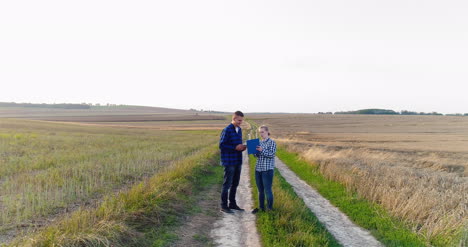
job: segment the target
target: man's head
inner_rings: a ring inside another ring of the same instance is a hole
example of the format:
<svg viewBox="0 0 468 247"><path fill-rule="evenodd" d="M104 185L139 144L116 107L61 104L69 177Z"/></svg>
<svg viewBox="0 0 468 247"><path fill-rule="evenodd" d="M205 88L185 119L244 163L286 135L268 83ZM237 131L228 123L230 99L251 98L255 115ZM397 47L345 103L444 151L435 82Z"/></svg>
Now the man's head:
<svg viewBox="0 0 468 247"><path fill-rule="evenodd" d="M237 127L241 127L240 126L242 123L244 118L244 114L240 111L237 111L233 113L232 120L232 124Z"/></svg>

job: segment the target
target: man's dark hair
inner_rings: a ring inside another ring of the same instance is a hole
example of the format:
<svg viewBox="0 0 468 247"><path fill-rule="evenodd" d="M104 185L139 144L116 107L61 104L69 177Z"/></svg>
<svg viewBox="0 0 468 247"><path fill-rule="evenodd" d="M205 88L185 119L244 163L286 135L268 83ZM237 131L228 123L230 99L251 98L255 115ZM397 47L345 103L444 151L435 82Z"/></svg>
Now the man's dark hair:
<svg viewBox="0 0 468 247"><path fill-rule="evenodd" d="M240 111L236 111L236 113L235 111L233 115L237 116L244 117L244 114Z"/></svg>

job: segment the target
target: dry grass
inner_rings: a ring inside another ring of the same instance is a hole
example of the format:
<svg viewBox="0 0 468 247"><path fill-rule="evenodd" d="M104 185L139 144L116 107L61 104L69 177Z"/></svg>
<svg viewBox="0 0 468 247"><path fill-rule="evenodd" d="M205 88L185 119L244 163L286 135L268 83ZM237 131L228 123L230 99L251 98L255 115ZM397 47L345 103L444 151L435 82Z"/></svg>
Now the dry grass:
<svg viewBox="0 0 468 247"><path fill-rule="evenodd" d="M468 118L460 117L420 116L364 116L294 115L290 116L280 115L259 115L252 118L258 123L270 125L274 135L279 136L278 141L286 146L289 150L301 153L304 158L319 165L321 172L328 178L345 184L349 190L356 191L359 195L383 206L393 215L412 223L415 231L436 242L451 242L452 238L463 236L467 242L468 208L468 180L467 176L468 166Z"/></svg>
<svg viewBox="0 0 468 247"><path fill-rule="evenodd" d="M166 246L170 243L165 238L165 229L190 209L186 205L191 202L189 198L204 186L214 183L212 176L219 160L218 150L216 146L209 146L179 161L174 162L173 166L137 184L130 189L113 195L107 196L97 208L80 209L64 217L60 221L26 237L16 239L10 246Z"/></svg>
<svg viewBox="0 0 468 247"><path fill-rule="evenodd" d="M163 168L170 166L174 161L185 157L200 149L217 142L219 131L206 130L186 131L164 131L147 128L124 128L116 126L83 126L79 124L67 124L26 120L0 119L0 242L2 242L2 231L14 230L46 225L64 213L85 205L99 202L103 195L114 193L158 172ZM165 124L170 127L172 121ZM17 235L14 232L8 235Z"/></svg>

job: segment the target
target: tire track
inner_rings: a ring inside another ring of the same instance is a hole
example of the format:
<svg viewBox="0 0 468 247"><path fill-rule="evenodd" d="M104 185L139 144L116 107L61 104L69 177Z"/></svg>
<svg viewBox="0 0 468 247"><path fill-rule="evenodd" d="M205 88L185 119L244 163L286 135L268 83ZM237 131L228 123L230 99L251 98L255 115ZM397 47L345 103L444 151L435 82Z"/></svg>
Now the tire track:
<svg viewBox="0 0 468 247"><path fill-rule="evenodd" d="M351 222L348 217L337 208L331 204L328 200L323 197L314 189L302 180L292 171L277 157L275 159L275 164L280 173L293 188L297 195L302 198L307 207L314 213L319 220L335 238L338 242L344 246L353 246L360 247L364 246L368 247L379 246L384 246L379 242L367 231Z"/></svg>
<svg viewBox="0 0 468 247"><path fill-rule="evenodd" d="M253 210L253 203L250 182L250 172L248 158L246 152L244 150L242 169L240 181L237 191L237 196L236 200L240 206L246 210L242 212L232 210L236 213L231 214L223 213L222 217L214 223L214 227L211 232L211 236L217 246L234 247L244 246L253 247L261 247L260 240L256 227L256 216L250 212Z"/></svg>

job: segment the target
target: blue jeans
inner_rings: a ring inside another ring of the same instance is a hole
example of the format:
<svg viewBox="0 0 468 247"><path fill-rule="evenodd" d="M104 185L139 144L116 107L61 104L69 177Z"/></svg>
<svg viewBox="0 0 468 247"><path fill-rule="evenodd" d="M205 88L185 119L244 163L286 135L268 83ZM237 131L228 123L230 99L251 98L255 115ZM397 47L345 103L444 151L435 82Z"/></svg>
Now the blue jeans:
<svg viewBox="0 0 468 247"><path fill-rule="evenodd" d="M260 209L265 209L264 200L265 202L265 195L266 193L267 203L268 209L273 209L273 199L274 201L272 190L272 185L274 173L274 169L271 169L271 170L259 172L260 171L255 171L255 177L259 195L259 204Z"/></svg>
<svg viewBox="0 0 468 247"><path fill-rule="evenodd" d="M237 188L239 184L242 165L243 164L240 164L236 165L225 165L224 168L224 180L222 188L221 199L221 206L223 207L227 207L228 205L228 193L229 195L229 204L232 205L237 205L235 200Z"/></svg>

